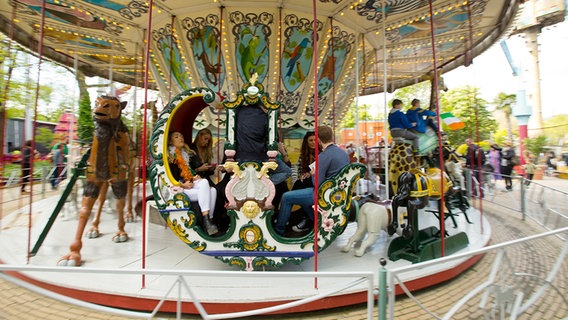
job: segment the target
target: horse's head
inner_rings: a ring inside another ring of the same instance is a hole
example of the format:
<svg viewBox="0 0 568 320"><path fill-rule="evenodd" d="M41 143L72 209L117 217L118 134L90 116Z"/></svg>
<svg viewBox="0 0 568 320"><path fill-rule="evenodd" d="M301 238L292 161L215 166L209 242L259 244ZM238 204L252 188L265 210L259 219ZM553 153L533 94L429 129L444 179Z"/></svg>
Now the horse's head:
<svg viewBox="0 0 568 320"><path fill-rule="evenodd" d="M100 123L108 122L112 122L120 119L122 110L124 109L127 103L126 101L120 102L116 97L106 96L101 96L96 99L95 106L93 110L94 120Z"/></svg>
<svg viewBox="0 0 568 320"><path fill-rule="evenodd" d="M415 183L415 178L413 174L407 171L404 171L399 175L398 180L398 188L396 194L397 197L407 198L409 196L413 186Z"/></svg>

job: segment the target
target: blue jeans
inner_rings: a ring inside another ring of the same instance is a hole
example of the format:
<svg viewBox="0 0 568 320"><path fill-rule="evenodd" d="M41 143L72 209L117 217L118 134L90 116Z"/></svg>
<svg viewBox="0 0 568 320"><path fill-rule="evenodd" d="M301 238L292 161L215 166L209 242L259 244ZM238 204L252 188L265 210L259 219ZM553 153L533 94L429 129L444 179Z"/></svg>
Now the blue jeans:
<svg viewBox="0 0 568 320"><path fill-rule="evenodd" d="M284 193L282 197L280 205L280 209L275 227L276 232L283 236L286 226L286 224L290 218L292 206L295 204L300 205L313 221L314 214L312 206L314 203L314 187L289 191Z"/></svg>

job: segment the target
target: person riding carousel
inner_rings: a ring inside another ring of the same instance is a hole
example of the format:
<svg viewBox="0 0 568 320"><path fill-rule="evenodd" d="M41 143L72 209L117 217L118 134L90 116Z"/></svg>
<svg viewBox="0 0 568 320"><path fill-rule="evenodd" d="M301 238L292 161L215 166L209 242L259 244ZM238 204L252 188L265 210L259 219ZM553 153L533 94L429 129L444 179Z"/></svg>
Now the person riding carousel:
<svg viewBox="0 0 568 320"><path fill-rule="evenodd" d="M413 153L417 155L419 151L419 136L411 131L410 129L416 126L416 123L410 123L406 115L401 111L402 105L402 101L398 99L394 99L392 102L392 108L389 113L388 117L388 121L391 135L394 139L398 137L410 140L412 143Z"/></svg>
<svg viewBox="0 0 568 320"><path fill-rule="evenodd" d="M168 158L172 175L179 183L182 188L184 193L188 196L191 201L197 201L201 210L203 221L203 226L206 232L210 235L216 234L219 230L211 220L215 208L215 204L217 193L215 189L210 187L208 181L195 173L195 168L197 168L198 159L197 155L185 142L183 134L174 131L169 134Z"/></svg>
<svg viewBox="0 0 568 320"><path fill-rule="evenodd" d="M418 133L424 134L426 131L427 125L431 127L434 132L438 132L438 127L434 122L432 118L436 116L436 113L430 110L421 108L420 101L419 99L413 99L411 103L411 108L406 111L406 115L408 120L411 124L415 124L411 129L414 133ZM428 117L428 119L424 119L424 117Z"/></svg>

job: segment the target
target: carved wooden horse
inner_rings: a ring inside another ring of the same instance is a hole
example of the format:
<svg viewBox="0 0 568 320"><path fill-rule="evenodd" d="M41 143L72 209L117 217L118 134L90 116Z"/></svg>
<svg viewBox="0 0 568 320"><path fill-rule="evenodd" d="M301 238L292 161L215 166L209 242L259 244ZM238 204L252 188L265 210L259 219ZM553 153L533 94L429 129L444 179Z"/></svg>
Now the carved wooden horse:
<svg viewBox="0 0 568 320"><path fill-rule="evenodd" d="M86 180L79 217L78 225L74 239L70 245L70 251L59 260L58 265L79 266L81 262L82 236L92 211L93 206L99 195L101 186L108 181L112 188L114 194L117 199L116 206L118 217L118 230L113 238L113 242L124 242L128 240L128 236L124 229L125 220L123 215L129 170L130 156L130 140L128 136L128 130L121 119L121 113L127 102L120 102L116 97L103 96L97 98L94 110L95 134L86 173Z"/></svg>
<svg viewBox="0 0 568 320"><path fill-rule="evenodd" d="M349 240L347 244L342 248L342 252L347 252L352 248L353 244L363 239L367 233L367 238L362 242L360 246L355 252L355 256L360 257L364 255L367 248L373 245L379 237L381 230L386 230L390 223L391 218L390 201L377 202L373 201L363 202L360 208L357 218L357 227L356 231Z"/></svg>
<svg viewBox="0 0 568 320"><path fill-rule="evenodd" d="M424 208L429 202L429 197L431 185L431 179L418 170L414 169L414 170L402 172L398 178L398 187L397 192L392 199L392 216L390 220L391 222L387 229L388 234L392 235L395 233L398 226L398 207L407 207L408 214L407 215L407 223L403 230L403 237L406 239L410 239L413 234L413 224L418 222L417 221L413 221L418 209Z"/></svg>

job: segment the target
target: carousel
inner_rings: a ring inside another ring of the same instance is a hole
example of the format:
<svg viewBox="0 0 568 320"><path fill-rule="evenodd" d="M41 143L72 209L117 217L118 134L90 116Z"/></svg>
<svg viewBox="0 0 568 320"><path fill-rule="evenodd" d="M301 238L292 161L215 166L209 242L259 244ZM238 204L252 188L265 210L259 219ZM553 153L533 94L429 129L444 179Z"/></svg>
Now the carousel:
<svg viewBox="0 0 568 320"><path fill-rule="evenodd" d="M270 176L281 166L279 144L293 130L316 131L322 124L336 129L353 99L361 95L391 91L422 81L432 82L431 109L438 111L437 91L443 74L459 66L471 64L474 58L505 34L518 9L519 0L438 1L367 1L313 0L260 1L212 0L170 1L9 0L0 4L0 30L13 40L39 53L40 59L49 59L75 68L76 73L110 79L109 93L98 97L93 107L95 134L91 148L78 161L61 196L31 207L34 225L16 225L0 233L3 264L57 265L93 268L130 268L264 272L279 271L379 271L379 258L388 258L387 268L394 268L486 246L490 240L492 229L445 172L426 157L444 148L440 131L421 138L420 156L413 154L409 141L393 139L388 156L387 180L377 190L358 191L358 181L373 175L373 169L359 163L350 163L314 188L314 220L309 232L296 236L277 232L278 204L273 202L277 191ZM157 276L140 288L140 280L115 276L105 280L22 272L19 276L42 287L87 301L124 309L151 310L162 299L156 293L165 288ZM284 279L246 283L228 278L200 278L191 283L210 312L247 310L298 300L317 292L310 281L290 282ZM171 147L175 136L190 142L200 129L208 129L217 145L213 162L218 176L216 195L221 200L227 228L218 227L207 206L183 190L187 182L197 185L196 173L179 164L183 155ZM160 91L164 104L151 122L146 114L152 102L144 100L144 132L139 142L120 118L127 104L114 94L114 82ZM407 280L415 291L450 279L479 261L479 256L412 274ZM346 292L292 309L293 313L365 302L365 286L356 286ZM262 144L258 159L240 159L250 129L261 134ZM108 188L116 199L110 214L100 217ZM73 206L69 198L79 191L81 204ZM161 311L175 310L175 301L166 301ZM183 312L196 313L198 309L189 302ZM132 212L138 198L139 214ZM10 214L7 221L17 220Z"/></svg>

